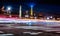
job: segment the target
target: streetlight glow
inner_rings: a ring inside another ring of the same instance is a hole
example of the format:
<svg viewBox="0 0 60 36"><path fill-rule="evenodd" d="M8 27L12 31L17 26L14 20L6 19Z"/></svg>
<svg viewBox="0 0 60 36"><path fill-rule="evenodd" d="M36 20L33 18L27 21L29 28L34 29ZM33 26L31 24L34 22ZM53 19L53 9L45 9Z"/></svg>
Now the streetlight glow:
<svg viewBox="0 0 60 36"><path fill-rule="evenodd" d="M34 8L33 7L35 6L31 4L30 7Z"/></svg>
<svg viewBox="0 0 60 36"><path fill-rule="evenodd" d="M50 18L53 18L51 15Z"/></svg>
<svg viewBox="0 0 60 36"><path fill-rule="evenodd" d="M31 14L30 18L33 18L33 8L35 5L35 3L31 2L27 5L30 7L30 16Z"/></svg>
<svg viewBox="0 0 60 36"><path fill-rule="evenodd" d="M30 12L31 12L30 15L33 16L33 7L36 5L34 3L30 3L30 9L31 7Z"/></svg>
<svg viewBox="0 0 60 36"><path fill-rule="evenodd" d="M31 7L34 7L35 5L35 3L29 3L30 8Z"/></svg>
<svg viewBox="0 0 60 36"><path fill-rule="evenodd" d="M12 9L10 8L9 6L8 10Z"/></svg>
<svg viewBox="0 0 60 36"><path fill-rule="evenodd" d="M11 7L7 7L7 10L11 10Z"/></svg>
<svg viewBox="0 0 60 36"><path fill-rule="evenodd" d="M51 18L47 17L47 21L48 20Z"/></svg>
<svg viewBox="0 0 60 36"><path fill-rule="evenodd" d="M33 7L31 7L31 17L33 14Z"/></svg>
<svg viewBox="0 0 60 36"><path fill-rule="evenodd" d="M32 4L30 5L31 9L31 16L33 16L33 9L34 5Z"/></svg>
<svg viewBox="0 0 60 36"><path fill-rule="evenodd" d="M9 13L9 17L13 17L11 15L11 7L9 5L6 10L7 12L8 15Z"/></svg>

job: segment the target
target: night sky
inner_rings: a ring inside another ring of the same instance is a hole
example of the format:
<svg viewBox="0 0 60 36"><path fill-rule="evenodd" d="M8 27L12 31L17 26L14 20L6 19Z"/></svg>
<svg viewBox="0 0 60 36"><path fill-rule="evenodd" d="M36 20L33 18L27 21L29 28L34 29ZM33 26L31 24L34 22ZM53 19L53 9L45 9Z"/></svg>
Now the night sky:
<svg viewBox="0 0 60 36"><path fill-rule="evenodd" d="M10 6L12 7L12 11L17 12L19 11L19 5L22 5L22 9L23 11L30 10L30 6L29 5L30 3L34 3L35 4L34 9L35 12L44 12L56 14L60 14L60 6L59 2L60 4L59 0L0 0L0 8L3 4L5 7Z"/></svg>

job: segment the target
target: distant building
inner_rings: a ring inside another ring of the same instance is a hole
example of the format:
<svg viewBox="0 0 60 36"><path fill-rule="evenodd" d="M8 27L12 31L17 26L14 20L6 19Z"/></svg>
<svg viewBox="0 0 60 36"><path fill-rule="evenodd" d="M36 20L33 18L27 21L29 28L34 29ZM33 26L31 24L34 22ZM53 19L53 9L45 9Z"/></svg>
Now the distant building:
<svg viewBox="0 0 60 36"><path fill-rule="evenodd" d="M44 19L44 14L42 13L38 13L38 18L40 19Z"/></svg>
<svg viewBox="0 0 60 36"><path fill-rule="evenodd" d="M28 10L27 9L25 16L25 18L29 18Z"/></svg>
<svg viewBox="0 0 60 36"><path fill-rule="evenodd" d="M5 7L3 5L1 8L1 14L4 14L5 12Z"/></svg>

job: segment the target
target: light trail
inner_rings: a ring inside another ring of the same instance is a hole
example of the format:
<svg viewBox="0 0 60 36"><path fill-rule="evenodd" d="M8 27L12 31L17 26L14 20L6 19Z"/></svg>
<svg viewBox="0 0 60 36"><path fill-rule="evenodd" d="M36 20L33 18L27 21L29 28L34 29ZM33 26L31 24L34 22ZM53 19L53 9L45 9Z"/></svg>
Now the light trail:
<svg viewBox="0 0 60 36"><path fill-rule="evenodd" d="M19 19L7 18L0 18L0 22L15 22L19 23L19 22L23 23L24 21L24 23L29 22L58 22L59 24L60 21L52 20L46 20L34 19Z"/></svg>
<svg viewBox="0 0 60 36"><path fill-rule="evenodd" d="M29 23L26 25L29 25L30 22L31 24L32 25L32 24L41 25L41 24L45 26L14 26L8 25L7 26L15 28L19 28L28 29L38 30L51 31L60 31L60 29L59 28L55 29L57 28L51 28L54 27L60 26L60 21L52 20L46 20L34 19L18 19L14 18L16 19L10 18L0 18L0 23Z"/></svg>

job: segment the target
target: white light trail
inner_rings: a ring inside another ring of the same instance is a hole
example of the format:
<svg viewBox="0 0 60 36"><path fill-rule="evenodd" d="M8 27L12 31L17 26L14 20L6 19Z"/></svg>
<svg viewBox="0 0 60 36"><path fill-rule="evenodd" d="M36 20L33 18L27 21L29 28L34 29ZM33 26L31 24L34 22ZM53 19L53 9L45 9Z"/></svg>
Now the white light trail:
<svg viewBox="0 0 60 36"><path fill-rule="evenodd" d="M50 20L45 20L33 19L17 19L5 18L0 18L0 23L3 22L8 22L6 23L10 22L21 23L26 23L30 22L28 23L33 22L41 22L45 23L49 24L47 23L52 24L60 24L60 21Z"/></svg>

